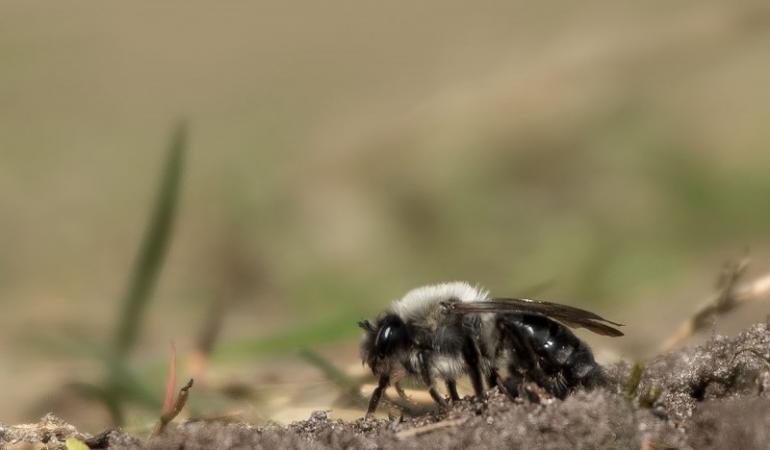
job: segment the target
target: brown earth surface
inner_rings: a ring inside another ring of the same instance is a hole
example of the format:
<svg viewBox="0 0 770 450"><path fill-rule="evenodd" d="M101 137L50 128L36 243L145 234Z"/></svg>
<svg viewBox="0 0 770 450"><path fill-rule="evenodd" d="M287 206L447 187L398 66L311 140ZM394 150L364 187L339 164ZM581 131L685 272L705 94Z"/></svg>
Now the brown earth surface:
<svg viewBox="0 0 770 450"><path fill-rule="evenodd" d="M709 449L770 449L770 323L756 323L734 338L715 336L705 344L658 356L646 362L641 377L635 383L632 364L620 363L606 368L613 381L610 386L590 392L578 392L563 401L545 398L538 402L512 401L496 390L481 400L467 398L442 411L419 416L387 419L363 418L350 422L328 419L326 412L316 412L308 419L283 427L190 420L150 440L115 431L95 437L80 435L72 425L49 415L38 424L21 426L0 426L0 441L6 449L65 448L63 442L72 435L82 439L93 448L128 449L338 449L406 448L411 449L482 448L592 449L655 449L678 448Z"/></svg>

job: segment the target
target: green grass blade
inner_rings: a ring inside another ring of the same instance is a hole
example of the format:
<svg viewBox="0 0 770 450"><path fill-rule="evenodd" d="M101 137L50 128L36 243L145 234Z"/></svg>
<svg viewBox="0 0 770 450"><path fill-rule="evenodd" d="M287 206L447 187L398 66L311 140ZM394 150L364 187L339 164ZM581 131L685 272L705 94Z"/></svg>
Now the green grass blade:
<svg viewBox="0 0 770 450"><path fill-rule="evenodd" d="M633 366L624 390L626 398L630 401L636 398L641 380L644 370L644 366L639 363L635 363Z"/></svg>
<svg viewBox="0 0 770 450"><path fill-rule="evenodd" d="M135 344L144 313L157 280L169 244L178 203L184 159L187 145L187 126L182 122L174 131L170 143L160 185L155 199L151 216L143 237L137 258L135 261L128 286L123 298L123 306L120 313L115 341L115 356L119 359L127 355Z"/></svg>

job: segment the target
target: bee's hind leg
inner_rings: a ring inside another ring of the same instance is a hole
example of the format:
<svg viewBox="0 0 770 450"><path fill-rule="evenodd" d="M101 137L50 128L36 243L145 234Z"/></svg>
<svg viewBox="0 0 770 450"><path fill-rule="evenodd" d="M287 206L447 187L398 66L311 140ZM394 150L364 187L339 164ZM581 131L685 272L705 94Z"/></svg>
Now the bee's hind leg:
<svg viewBox="0 0 770 450"><path fill-rule="evenodd" d="M463 356L469 376L471 380L476 397L481 398L484 394L484 389L480 364L479 352L473 340L468 336L466 336L462 351Z"/></svg>
<svg viewBox="0 0 770 450"><path fill-rule="evenodd" d="M500 380L499 385L500 388L510 400L514 400L520 396L520 391L523 381L521 375L515 372L511 372L509 376L504 379Z"/></svg>
<svg viewBox="0 0 770 450"><path fill-rule="evenodd" d="M491 389L497 386L500 379L500 377L499 373L496 368L491 368L488 373L487 376L487 380L488 388Z"/></svg>
<svg viewBox="0 0 770 450"><path fill-rule="evenodd" d="M452 401L459 401L460 397L457 390L456 381L452 379L447 379L446 382L446 387Z"/></svg>
<svg viewBox="0 0 770 450"><path fill-rule="evenodd" d="M509 371L510 375L506 383L510 383L510 378L514 378L518 391L518 396L533 399L533 393L527 391L526 387L521 380L517 380L513 376L518 373L523 373L528 378L544 389L550 392L554 390L552 381L540 365L540 359L536 353L529 339L524 334L520 328L521 324L515 320L510 320L503 318L498 322L498 326L503 334L504 338L511 348L516 357L514 362L510 364ZM510 396L514 392L511 392L511 386L506 386Z"/></svg>
<svg viewBox="0 0 770 450"><path fill-rule="evenodd" d="M538 393L533 390L527 383L522 375L514 371L508 377L501 381L499 385L502 391L510 400L521 399L526 400L532 403L540 403L541 399Z"/></svg>

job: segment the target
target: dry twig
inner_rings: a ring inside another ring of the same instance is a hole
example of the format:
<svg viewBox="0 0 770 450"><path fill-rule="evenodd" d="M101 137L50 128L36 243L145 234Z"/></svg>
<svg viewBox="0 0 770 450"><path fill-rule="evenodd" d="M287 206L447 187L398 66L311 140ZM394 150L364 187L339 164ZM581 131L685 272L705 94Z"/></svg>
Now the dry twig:
<svg viewBox="0 0 770 450"><path fill-rule="evenodd" d="M735 360L740 354L745 353L750 353L760 359L770 368L770 358L761 353L759 350L751 348L744 348L739 350L735 353L731 359L730 364L731 366Z"/></svg>
<svg viewBox="0 0 770 450"><path fill-rule="evenodd" d="M83 441L88 448L93 450L98 449L106 449L109 447L110 437L111 433L113 433L116 429L110 428Z"/></svg>
<svg viewBox="0 0 770 450"><path fill-rule="evenodd" d="M720 275L717 285L717 293L705 302L692 317L681 324L677 329L665 342L662 347L665 352L683 347L693 335L711 325L717 316L726 314L741 305L749 302L763 299L770 295L770 274L766 274L749 282L740 283L746 271L749 262L748 258L744 258L740 261L726 264L725 268Z"/></svg>
<svg viewBox="0 0 770 450"><path fill-rule="evenodd" d="M403 439L427 433L440 429L458 426L464 423L468 419L464 418L458 419L446 420L423 426L401 431L396 434L396 438Z"/></svg>

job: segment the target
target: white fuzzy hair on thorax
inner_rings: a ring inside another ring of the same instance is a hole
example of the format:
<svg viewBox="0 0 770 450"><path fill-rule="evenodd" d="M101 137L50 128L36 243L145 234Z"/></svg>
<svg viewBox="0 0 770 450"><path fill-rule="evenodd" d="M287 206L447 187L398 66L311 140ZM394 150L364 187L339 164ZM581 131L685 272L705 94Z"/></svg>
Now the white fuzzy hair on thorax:
<svg viewBox="0 0 770 450"><path fill-rule="evenodd" d="M437 303L451 299L455 299L465 302L471 302L484 300L488 299L489 294L487 290L479 286L475 287L466 282L449 282L439 284L420 287L412 290L399 300L393 303L392 308L393 312L404 320L417 319L426 315L435 307Z"/></svg>

